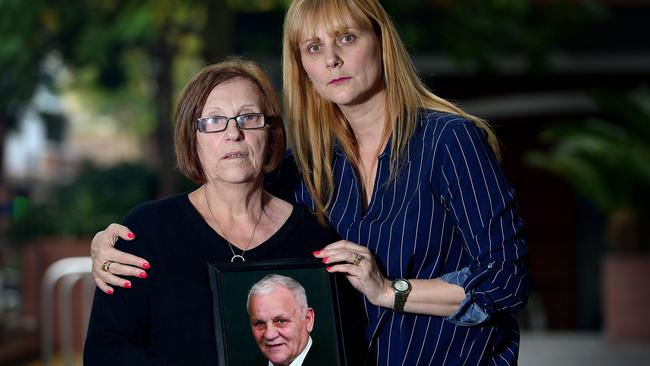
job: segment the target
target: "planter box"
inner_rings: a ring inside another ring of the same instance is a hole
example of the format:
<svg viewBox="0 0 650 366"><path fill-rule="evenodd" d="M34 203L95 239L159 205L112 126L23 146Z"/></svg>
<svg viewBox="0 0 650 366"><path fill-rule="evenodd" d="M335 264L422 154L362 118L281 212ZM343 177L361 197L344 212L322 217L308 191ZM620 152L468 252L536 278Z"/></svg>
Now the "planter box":
<svg viewBox="0 0 650 366"><path fill-rule="evenodd" d="M647 312L650 307L650 255L612 254L606 254L603 260L602 274L603 282L603 306L604 328L607 339L613 341L650 341L650 317Z"/></svg>

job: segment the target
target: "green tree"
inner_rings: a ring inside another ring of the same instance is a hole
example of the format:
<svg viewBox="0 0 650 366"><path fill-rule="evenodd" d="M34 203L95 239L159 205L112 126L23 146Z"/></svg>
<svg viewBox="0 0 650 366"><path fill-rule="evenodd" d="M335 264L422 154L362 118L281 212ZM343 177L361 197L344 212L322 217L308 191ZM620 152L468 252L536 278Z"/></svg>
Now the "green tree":
<svg viewBox="0 0 650 366"><path fill-rule="evenodd" d="M55 38L67 64L77 68L90 67L96 69L97 81L104 87L117 90L125 84L129 74L127 58L134 53L142 55L141 61L147 66L141 69L147 76L151 83L154 115L154 130L151 136L156 155L153 159L157 164L160 176L159 195L167 195L175 192L175 181L171 118L173 106L174 84L174 63L177 55L189 39L198 37L206 22L205 5L202 1L161 0L135 1L124 0L111 2L92 0L75 1L67 0L57 0L55 14L59 28ZM71 12L66 9L76 9Z"/></svg>
<svg viewBox="0 0 650 366"><path fill-rule="evenodd" d="M42 78L39 71L41 60L45 57L48 40L47 31L44 26L44 20L41 16L45 7L44 1L40 0L31 1L27 7L24 2L19 0L2 0L0 4L0 185L4 180L3 158L5 136L9 129L14 127L18 116L21 110L32 97L35 87Z"/></svg>
<svg viewBox="0 0 650 366"><path fill-rule="evenodd" d="M229 8L225 1L177 0L110 1L90 0L74 0L34 1L6 0L0 2L0 65L3 69L0 96L0 121L4 127L15 121L21 108L29 101L38 82L42 77L39 66L50 52L59 52L66 66L76 72L90 69L95 82L105 89L118 92L127 84L132 64L128 61L135 54L142 55L140 61L147 65L139 69L146 73L151 85L155 123L151 137L154 141L156 160L160 176L160 196L175 192L175 180L171 119L175 87L174 78L176 57L187 44L209 45L202 50L203 57L214 60L230 52L230 36ZM0 128L0 141L4 141L4 128Z"/></svg>

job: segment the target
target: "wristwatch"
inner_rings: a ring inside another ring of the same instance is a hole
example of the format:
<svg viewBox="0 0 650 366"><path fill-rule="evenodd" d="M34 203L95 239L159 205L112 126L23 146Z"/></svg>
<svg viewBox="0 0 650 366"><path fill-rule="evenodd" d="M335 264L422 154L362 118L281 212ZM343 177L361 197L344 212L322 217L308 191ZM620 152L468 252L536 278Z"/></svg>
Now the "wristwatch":
<svg viewBox="0 0 650 366"><path fill-rule="evenodd" d="M412 288L411 284L408 280L404 279L396 279L390 282L390 287L395 293L393 309L397 312L402 312L403 310L409 294Z"/></svg>

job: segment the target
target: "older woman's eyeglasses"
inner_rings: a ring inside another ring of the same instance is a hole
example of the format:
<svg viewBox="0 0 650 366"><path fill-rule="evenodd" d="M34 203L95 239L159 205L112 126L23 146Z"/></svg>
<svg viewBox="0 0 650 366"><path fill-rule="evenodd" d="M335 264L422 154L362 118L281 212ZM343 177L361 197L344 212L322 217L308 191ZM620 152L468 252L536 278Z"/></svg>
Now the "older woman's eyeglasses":
<svg viewBox="0 0 650 366"><path fill-rule="evenodd" d="M212 116L202 117L197 120L197 130L203 133L212 133L224 131L227 127L230 120L235 120L237 127L242 130L260 129L266 125L265 117L263 113L249 113L243 114L234 117L216 116Z"/></svg>

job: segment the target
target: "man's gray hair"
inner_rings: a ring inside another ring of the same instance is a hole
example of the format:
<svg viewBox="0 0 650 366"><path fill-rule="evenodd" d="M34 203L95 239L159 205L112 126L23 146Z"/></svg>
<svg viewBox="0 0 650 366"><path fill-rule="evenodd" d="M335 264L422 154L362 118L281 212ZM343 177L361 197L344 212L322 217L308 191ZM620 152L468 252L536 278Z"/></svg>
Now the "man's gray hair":
<svg viewBox="0 0 650 366"><path fill-rule="evenodd" d="M283 287L291 292L296 300L303 314L306 314L308 307L307 296L304 287L296 280L290 277L277 274L269 274L253 285L249 291L247 299L247 309L249 309L251 296L256 295L265 295L270 293L278 286Z"/></svg>

